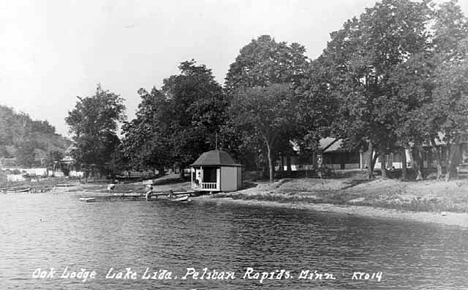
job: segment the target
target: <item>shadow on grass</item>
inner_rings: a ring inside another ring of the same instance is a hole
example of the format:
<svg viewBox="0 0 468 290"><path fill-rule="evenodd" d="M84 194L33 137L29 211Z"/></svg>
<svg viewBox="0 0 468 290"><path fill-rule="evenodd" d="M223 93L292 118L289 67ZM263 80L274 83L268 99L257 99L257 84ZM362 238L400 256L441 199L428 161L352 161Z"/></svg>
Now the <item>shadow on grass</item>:
<svg viewBox="0 0 468 290"><path fill-rule="evenodd" d="M253 182L245 181L244 183L243 181L242 188L243 189L245 189L254 188L258 186L258 184Z"/></svg>
<svg viewBox="0 0 468 290"><path fill-rule="evenodd" d="M185 182L191 181L189 177L179 178L181 177L176 177L174 178L166 178L159 180L158 179L153 182L153 185L162 185L175 184Z"/></svg>
<svg viewBox="0 0 468 290"><path fill-rule="evenodd" d="M364 180L364 179L362 180L353 180L347 183L348 185L342 188L342 190L345 190L361 184L369 182L369 180Z"/></svg>

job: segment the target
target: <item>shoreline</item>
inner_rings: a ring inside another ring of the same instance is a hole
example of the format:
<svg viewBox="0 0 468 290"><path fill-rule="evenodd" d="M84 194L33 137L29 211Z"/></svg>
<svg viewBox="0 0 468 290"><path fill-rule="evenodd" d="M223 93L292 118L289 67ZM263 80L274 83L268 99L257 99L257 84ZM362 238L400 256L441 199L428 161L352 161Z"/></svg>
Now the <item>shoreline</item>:
<svg viewBox="0 0 468 290"><path fill-rule="evenodd" d="M344 214L362 217L381 219L403 220L406 221L428 223L447 226L454 226L464 228L468 228L468 213L441 212L443 213L405 211L400 210L381 208L372 206L352 205L339 205L324 203L302 203L267 201L251 199L247 200L239 199L235 199L231 197L215 197L209 196L196 199L205 202L222 203L227 204L227 203L244 205L249 206L259 206L305 210L311 210L319 212L327 212L339 214Z"/></svg>
<svg viewBox="0 0 468 290"><path fill-rule="evenodd" d="M376 178L368 181L362 171L347 171L341 176L331 179L303 178L294 179L290 178L278 180L274 183L260 182L250 183L250 187L245 188L236 192L218 193L210 197L219 201L249 205L266 206L300 209L382 219L402 220L468 228L468 179L458 179L447 182L430 179L422 181L404 181L393 179Z"/></svg>
<svg viewBox="0 0 468 290"><path fill-rule="evenodd" d="M468 180L455 180L448 182L429 180L418 182L404 182L399 180L377 178L371 181L366 180L360 172L346 172L347 176L330 179L302 178L289 178L278 180L274 183L262 182L245 182L245 187L235 192L222 192L211 195L204 195L192 198L194 202L232 203L245 205L275 207L316 211L383 219L402 220L468 228ZM108 195L107 183L81 183L68 181L67 187L54 187L49 192L53 194L68 193L87 195ZM154 191L191 191L190 182L184 181L167 183L154 185ZM146 181L126 184L117 184L114 193L146 193Z"/></svg>

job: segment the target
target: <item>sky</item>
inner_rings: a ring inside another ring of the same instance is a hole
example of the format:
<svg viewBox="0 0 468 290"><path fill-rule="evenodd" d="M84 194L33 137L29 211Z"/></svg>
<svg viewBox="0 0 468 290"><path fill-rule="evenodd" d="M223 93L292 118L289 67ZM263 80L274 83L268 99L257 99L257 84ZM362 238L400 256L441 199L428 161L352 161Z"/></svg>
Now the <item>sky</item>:
<svg viewBox="0 0 468 290"><path fill-rule="evenodd" d="M308 58L315 59L320 55L330 38L330 33L340 29L345 21L364 12L366 7L373 7L376 0L234 0L140 0L136 1L106 0L1 0L0 5L0 104L28 114L35 120L46 120L55 127L60 135L71 136L64 119L75 106L78 97L88 97L94 94L99 83L103 89L116 93L125 99L128 120L133 119L140 99L137 93L139 88L161 87L163 79L179 73L178 66L181 62L193 59L211 69L216 80L222 85L230 65L239 53L240 49L254 39L266 34L274 37L276 41L296 42L305 46ZM464 12L468 16L468 1L458 1Z"/></svg>

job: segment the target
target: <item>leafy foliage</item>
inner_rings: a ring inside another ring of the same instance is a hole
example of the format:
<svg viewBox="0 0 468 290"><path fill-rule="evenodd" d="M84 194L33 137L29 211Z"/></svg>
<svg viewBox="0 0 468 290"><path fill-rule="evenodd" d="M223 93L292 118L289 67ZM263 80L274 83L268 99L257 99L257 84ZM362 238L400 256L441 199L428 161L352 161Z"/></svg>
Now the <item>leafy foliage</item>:
<svg viewBox="0 0 468 290"><path fill-rule="evenodd" d="M423 101L412 99L420 95L413 94L408 98L396 91L392 78L397 70L410 63L413 58L423 53L428 43L426 28L429 20L430 10L427 1L417 2L402 0L385 0L368 9L358 18L354 18L346 22L342 30L332 33L332 38L322 56L322 63L326 64L331 87L334 96L339 103L339 113L333 123L333 129L336 135L346 138L350 146L357 147L366 144L372 149L381 154L389 152L395 146L397 138L396 130L400 124L399 117L405 115L408 107L413 102L419 103ZM374 164L369 157L369 178Z"/></svg>
<svg viewBox="0 0 468 290"><path fill-rule="evenodd" d="M15 112L11 107L0 106L0 158L5 157L7 158L16 157L18 163L24 166L40 165L40 159L45 157L47 152L55 150L63 152L70 146L71 142L67 139L55 132L55 128L46 121L32 120L28 114Z"/></svg>
<svg viewBox="0 0 468 290"><path fill-rule="evenodd" d="M22 166L29 167L33 166L35 158L35 156L34 145L32 141L28 140L26 140L17 145L17 149L16 153L17 159L17 163Z"/></svg>
<svg viewBox="0 0 468 290"><path fill-rule="evenodd" d="M167 101L164 95L154 87L150 94L141 88L138 92L142 100L137 108L139 108L135 119L123 125L122 130L124 134L123 145L124 154L128 159L131 167L138 169L149 169L158 168L159 171L164 171L164 167L168 167L172 165L172 161L169 152L168 141L167 143L165 133L169 131L163 121L171 117L165 113Z"/></svg>
<svg viewBox="0 0 468 290"><path fill-rule="evenodd" d="M287 132L290 125L296 123L293 103L295 102L292 96L292 91L288 84L273 84L267 87L262 87L246 88L238 91L233 100L231 108L231 114L235 123L241 129L250 133L251 135L259 137L267 148L267 155L270 172L270 181L273 181L273 156L272 151L279 142L279 138L283 132Z"/></svg>
<svg viewBox="0 0 468 290"><path fill-rule="evenodd" d="M161 171L166 167L178 166L182 169L193 162L203 152L216 147L215 140L220 127L225 121L226 117L225 110L228 103L220 85L214 79L210 70L203 65L196 65L195 60L183 62L179 66L180 74L171 76L163 81L163 86L160 91L155 88L149 93L143 89L138 90L142 100L139 106L136 119L126 124L123 129L125 136L124 143L125 153L135 167L150 168L157 168Z"/></svg>
<svg viewBox="0 0 468 290"><path fill-rule="evenodd" d="M277 42L268 35L263 35L252 41L247 45L242 48L234 63L232 63L226 77L226 82L225 86L229 92L242 87L254 87L258 86L265 87L272 84L291 83L296 83L302 78L307 68L308 60L305 54L305 47L297 43L293 43L289 45L285 42Z"/></svg>
<svg viewBox="0 0 468 290"><path fill-rule="evenodd" d="M94 96L84 98L78 97L79 100L72 111L70 111L66 121L70 127L70 131L74 134L73 140L77 149L72 152L74 158L80 163L88 167L95 166L103 174L112 158L113 154L120 142L116 134L118 127L118 123L125 120L123 99L119 96L108 91L104 91L99 84Z"/></svg>
<svg viewBox="0 0 468 290"><path fill-rule="evenodd" d="M47 154L44 164L49 168L51 168L55 170L58 164L64 157L64 156L63 152L53 150L55 151L51 151Z"/></svg>
<svg viewBox="0 0 468 290"><path fill-rule="evenodd" d="M424 144L431 144L443 132L447 141L457 144L468 129L468 84L467 47L468 39L468 22L454 0L436 6L431 1L383 0L359 16L347 21L339 31L334 32L322 55L313 62L306 58L304 46L296 43L279 42L267 35L260 36L242 48L226 75L225 90L215 81L210 70L192 60L179 64L180 73L164 79L161 89L138 90L141 100L136 118L123 126L124 139L122 145L123 155L115 151L119 142L115 134L118 122L122 120L123 104L118 96L98 89L95 97L81 99L67 119L72 128L79 148L76 157L84 163L113 164L118 167L125 158L134 167L140 169L178 167L183 168L191 163L203 152L219 146L231 152L238 158L257 167L267 162L271 181L273 177L274 162L278 155L291 154L291 140L303 151L315 151L319 138L332 136L343 139L348 149L369 150L374 158L369 158L368 171L370 179L377 156L411 147L418 148ZM15 133L8 130L0 130L0 144L13 139ZM35 128L48 131L47 124L35 124ZM30 126L24 126L22 136L29 136ZM0 118L0 126L9 120Z"/></svg>
<svg viewBox="0 0 468 290"><path fill-rule="evenodd" d="M305 48L301 45L294 42L290 45L285 42L277 42L268 35L262 35L242 48L234 63L232 63L226 77L225 89L232 100L231 114L234 118L223 129L231 134L245 127L245 122L240 122L243 115L251 122L256 124L250 126L250 138L245 138L245 133L239 132L237 136L244 135L240 143L238 137L230 140L236 143L237 148L243 148L244 152L266 152L265 156L270 170L270 179L273 179L273 165L272 158L280 151L290 154L291 150L290 140L295 139L305 128L299 124L300 118L294 108L298 109L299 102L296 98L295 88L304 77L309 65L309 61L305 55ZM274 115L283 109L293 113L289 115ZM279 99L283 103L278 106L266 109ZM281 122L281 131L277 131L278 127L276 122ZM258 118L262 118L263 125L257 122ZM262 116L254 116L255 112ZM261 93L268 94L262 97ZM255 157L260 159L262 155ZM278 93L273 91L279 89Z"/></svg>

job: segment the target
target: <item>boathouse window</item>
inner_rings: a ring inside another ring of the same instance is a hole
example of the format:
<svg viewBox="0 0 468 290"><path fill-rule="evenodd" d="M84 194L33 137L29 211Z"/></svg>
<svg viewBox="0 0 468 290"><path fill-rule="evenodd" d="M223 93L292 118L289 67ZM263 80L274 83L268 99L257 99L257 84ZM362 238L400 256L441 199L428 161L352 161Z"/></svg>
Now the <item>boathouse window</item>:
<svg viewBox="0 0 468 290"><path fill-rule="evenodd" d="M203 182L210 182L214 183L217 182L217 172L216 174L217 168L215 167L203 167Z"/></svg>

